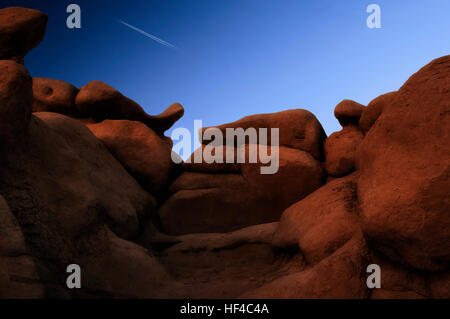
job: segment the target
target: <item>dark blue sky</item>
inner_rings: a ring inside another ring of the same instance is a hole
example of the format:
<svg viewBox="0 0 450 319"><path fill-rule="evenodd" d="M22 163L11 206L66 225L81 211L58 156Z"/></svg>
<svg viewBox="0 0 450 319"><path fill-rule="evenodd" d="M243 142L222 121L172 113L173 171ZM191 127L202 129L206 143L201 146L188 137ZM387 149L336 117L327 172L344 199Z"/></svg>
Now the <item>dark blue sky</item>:
<svg viewBox="0 0 450 319"><path fill-rule="evenodd" d="M210 0L110 1L90 0L2 1L2 6L16 5L39 9L50 16L45 40L27 55L24 63L32 75L65 80L79 87L91 80L105 81L142 105L149 114L157 114L177 100L185 106L185 116L176 125L193 129L193 119L202 119L205 126L229 122L250 114L272 112L298 107L310 110L318 117L328 134L341 128L333 115L334 106L343 99L349 98L365 104L380 94L398 89L411 74L433 59L449 53L450 13L450 0L395 1L327 0ZM66 6L71 3L80 4L82 12L82 28L70 30L66 26ZM366 7L371 3L379 4L382 11L382 29L368 29L366 25ZM175 45L178 50L168 48L118 23L115 19L120 19Z"/></svg>

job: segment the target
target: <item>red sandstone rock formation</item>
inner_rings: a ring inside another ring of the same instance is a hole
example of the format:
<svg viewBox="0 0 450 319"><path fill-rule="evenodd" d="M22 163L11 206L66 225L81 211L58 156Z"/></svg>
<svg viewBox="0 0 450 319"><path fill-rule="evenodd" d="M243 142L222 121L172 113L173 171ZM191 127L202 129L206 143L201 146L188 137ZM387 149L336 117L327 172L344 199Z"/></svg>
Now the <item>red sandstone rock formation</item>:
<svg viewBox="0 0 450 319"><path fill-rule="evenodd" d="M75 103L75 99L78 92L77 88L71 84L61 80L56 80L50 79L33 77L33 95L34 97L32 111L35 112L54 112L71 116L77 116L79 113Z"/></svg>
<svg viewBox="0 0 450 319"><path fill-rule="evenodd" d="M373 246L394 260L416 268L430 271L448 269L450 262L450 195L450 144L444 141L450 141L450 56L446 56L433 61L414 74L384 106L377 120L361 143L357 156L357 166L360 173L358 184L358 193L361 205L361 222L365 234Z"/></svg>
<svg viewBox="0 0 450 319"><path fill-rule="evenodd" d="M38 280L39 278L34 260L28 251L21 228L14 215L10 210L4 198L0 195L0 298L44 298L44 284L37 284L30 287L19 278L26 278L30 280Z"/></svg>
<svg viewBox="0 0 450 319"><path fill-rule="evenodd" d="M360 130L358 126L361 115L365 108L360 104L350 100L344 100L336 106L334 113L339 122L344 128L340 131L334 133L327 138L324 143L325 163L325 169L330 177L339 177L347 175L353 171L355 167L355 154L358 147L363 138L363 134Z"/></svg>
<svg viewBox="0 0 450 319"><path fill-rule="evenodd" d="M276 113L247 117L235 122L217 127L226 135L225 128L279 128L279 168L275 174L262 175L260 169L263 165L258 157L257 163L249 163L250 154L258 153L260 145L241 145L239 149L232 146L225 147L225 151L231 151L236 159L236 152L245 152L247 160L243 163L221 164L210 164L203 159L202 163L190 163L184 166L186 171L172 184L170 191L172 195L162 207L159 212L164 230L170 234L177 235L189 233L220 232L232 231L246 226L270 222L278 220L283 210L321 186L324 179L322 167L316 158L321 157L323 140L325 135L321 125L312 113L299 109ZM202 151L204 147L197 151Z"/></svg>
<svg viewBox="0 0 450 319"><path fill-rule="evenodd" d="M38 10L29 9L18 7L11 7L0 10L0 59L11 59L19 63L23 64L23 60L26 53L39 44L42 40L44 36L47 22L47 16Z"/></svg>
<svg viewBox="0 0 450 319"><path fill-rule="evenodd" d="M157 134L161 135L173 125L184 113L184 109L179 103L175 103L168 107L164 112L157 116L150 116L135 102L121 94L121 93L107 84L100 81L91 81L80 89L76 97L75 101L81 117L86 117L98 122L108 119L139 121L145 124L150 128L154 130Z"/></svg>
<svg viewBox="0 0 450 319"><path fill-rule="evenodd" d="M397 92L391 92L382 95L371 101L368 105L363 111L359 123L359 129L366 134L374 124L382 112L386 105L390 104L395 98Z"/></svg>
<svg viewBox="0 0 450 319"><path fill-rule="evenodd" d="M224 137L226 137L226 128L241 128L245 130L249 128L279 128L279 145L304 151L311 154L316 160L321 160L323 157L322 143L326 136L321 124L311 112L301 109L295 109L274 113L262 114L247 116L237 121L215 127L222 132ZM267 144L271 144L271 135L269 134L267 140ZM204 132L210 128L202 128ZM201 141L207 144L208 141Z"/></svg>
<svg viewBox="0 0 450 319"><path fill-rule="evenodd" d="M118 159L131 175L139 181L143 187L151 193L158 193L167 189L169 185L173 180L175 176L177 168L175 163L171 160L171 145L167 143L152 130L143 123L139 122L124 120L106 120L96 124L87 124L88 128L92 131L95 136L104 143L117 160Z"/></svg>
<svg viewBox="0 0 450 319"><path fill-rule="evenodd" d="M184 112L177 103L158 116L147 115L139 105L102 82L91 82L80 90L63 81L31 77L21 64L24 55L42 40L47 16L37 11L20 8L0 9L0 82L0 298L91 297L124 298L137 297L218 298L450 298L450 204L449 200L450 134L450 55L434 60L414 75L397 91L375 98L366 108L346 99L335 108L335 115L344 129L326 139L320 124L309 111L294 110L264 115L254 115L217 128L280 127L280 169L275 175L260 175L261 162L225 164L183 163L184 172L172 183L178 173L170 159L170 140L161 136ZM66 265L78 263L84 271L82 289L68 290L65 285ZM382 288L371 290L366 287L366 266L373 263L380 265L382 272ZM164 203L158 209L154 194ZM323 165L330 181L323 186L325 177ZM251 145L240 146L247 151Z"/></svg>
<svg viewBox="0 0 450 319"><path fill-rule="evenodd" d="M281 218L279 226L274 234L273 245L277 247L295 247L300 250L308 263L313 265L317 263L332 254L355 235L360 229L358 222L356 184L358 176L355 172L347 177L337 179L320 188L302 200L285 210Z"/></svg>
<svg viewBox="0 0 450 319"><path fill-rule="evenodd" d="M189 233L220 232L232 231L246 226L270 222L278 220L283 210L296 201L304 197L321 186L323 178L323 171L319 163L307 152L281 146L279 156L280 160L278 173L270 175L261 175L260 171L261 163L242 163L239 172L212 172L204 173L196 171L185 171L170 187L171 196L158 211L165 231L170 234L177 235ZM203 163L204 167L210 164Z"/></svg>

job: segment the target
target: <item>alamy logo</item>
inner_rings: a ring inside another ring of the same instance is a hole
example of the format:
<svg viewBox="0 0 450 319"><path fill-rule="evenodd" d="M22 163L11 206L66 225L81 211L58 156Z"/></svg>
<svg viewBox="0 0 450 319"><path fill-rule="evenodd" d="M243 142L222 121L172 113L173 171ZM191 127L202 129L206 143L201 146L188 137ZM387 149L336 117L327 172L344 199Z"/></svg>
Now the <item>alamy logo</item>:
<svg viewBox="0 0 450 319"><path fill-rule="evenodd" d="M68 13L72 13L67 17L66 24L69 29L71 29L77 28L77 29L81 28L81 9L79 5L77 4L71 4L67 6L66 11Z"/></svg>
<svg viewBox="0 0 450 319"><path fill-rule="evenodd" d="M371 29L377 28L377 29L381 28L381 9L379 5L375 4L371 4L367 7L366 11L367 13L371 13L368 17L366 23L368 28Z"/></svg>
<svg viewBox="0 0 450 319"><path fill-rule="evenodd" d="M366 281L366 284L369 289L380 288L381 288L381 269L379 265L375 264L371 264L366 268L367 273L371 273L368 277Z"/></svg>
<svg viewBox="0 0 450 319"><path fill-rule="evenodd" d="M208 128L202 133L202 120L194 120L194 131L199 132L199 142L210 141L202 150L201 148L192 155L194 163L245 163L248 159L248 163L259 163L268 165L259 167L261 174L274 174L278 172L279 166L279 128L246 128L225 128L225 138L221 129L215 128ZM177 128L172 131L171 137L173 141L180 140L173 146L172 160L176 163L181 163L181 158L175 154L188 154L192 153L191 132L186 128ZM189 163L193 160L190 158L185 162ZM268 137L270 129L270 141Z"/></svg>
<svg viewBox="0 0 450 319"><path fill-rule="evenodd" d="M67 277L66 284L69 289L77 288L81 288L81 269L79 265L75 264L71 264L67 266L66 271L66 272L71 274Z"/></svg>

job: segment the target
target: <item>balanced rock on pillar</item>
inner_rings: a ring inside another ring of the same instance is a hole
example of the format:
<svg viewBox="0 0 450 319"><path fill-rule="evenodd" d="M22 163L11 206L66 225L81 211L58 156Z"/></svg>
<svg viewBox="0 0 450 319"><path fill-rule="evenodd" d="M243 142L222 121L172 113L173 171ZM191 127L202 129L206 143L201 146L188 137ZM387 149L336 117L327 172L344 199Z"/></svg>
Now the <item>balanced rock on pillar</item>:
<svg viewBox="0 0 450 319"><path fill-rule="evenodd" d="M338 177L347 175L353 171L355 167L355 163L354 159L356 150L363 137L363 133L359 130L358 125L360 117L364 109L364 106L356 102L349 100L344 100L335 107L335 116L343 127L342 130L334 133L327 138L324 143L325 163L325 169L328 174L335 177Z"/></svg>
<svg viewBox="0 0 450 319"><path fill-rule="evenodd" d="M11 59L22 64L25 54L39 44L42 40L45 33L47 21L47 15L37 10L18 7L10 7L0 10L0 60L7 59Z"/></svg>

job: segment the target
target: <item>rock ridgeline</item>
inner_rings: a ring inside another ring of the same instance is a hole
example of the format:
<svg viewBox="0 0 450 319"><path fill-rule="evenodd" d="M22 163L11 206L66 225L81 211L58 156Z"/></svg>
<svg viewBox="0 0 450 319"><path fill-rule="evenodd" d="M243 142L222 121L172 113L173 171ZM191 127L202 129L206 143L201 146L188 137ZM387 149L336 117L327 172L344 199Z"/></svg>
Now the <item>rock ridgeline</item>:
<svg viewBox="0 0 450 319"><path fill-rule="evenodd" d="M315 115L305 110L297 109L271 114L253 115L216 128L280 128L279 172L272 175L260 175L261 162L225 164L185 163L176 166L171 160L172 141L163 135L184 113L182 106L176 102L160 115L149 116L138 104L103 82L93 81L79 89L64 81L31 77L23 65L24 55L43 39L47 17L39 11L15 7L0 10L0 298L145 298L158 297L181 298L210 297L283 298L450 298L450 202L449 198L450 134L450 55L436 59L417 72L397 91L380 96L365 106L347 99L336 105L335 114L343 129L327 137ZM66 266L75 263L83 270L82 289L69 290L66 286ZM382 288L369 290L366 283L368 264L379 264L382 270Z"/></svg>

